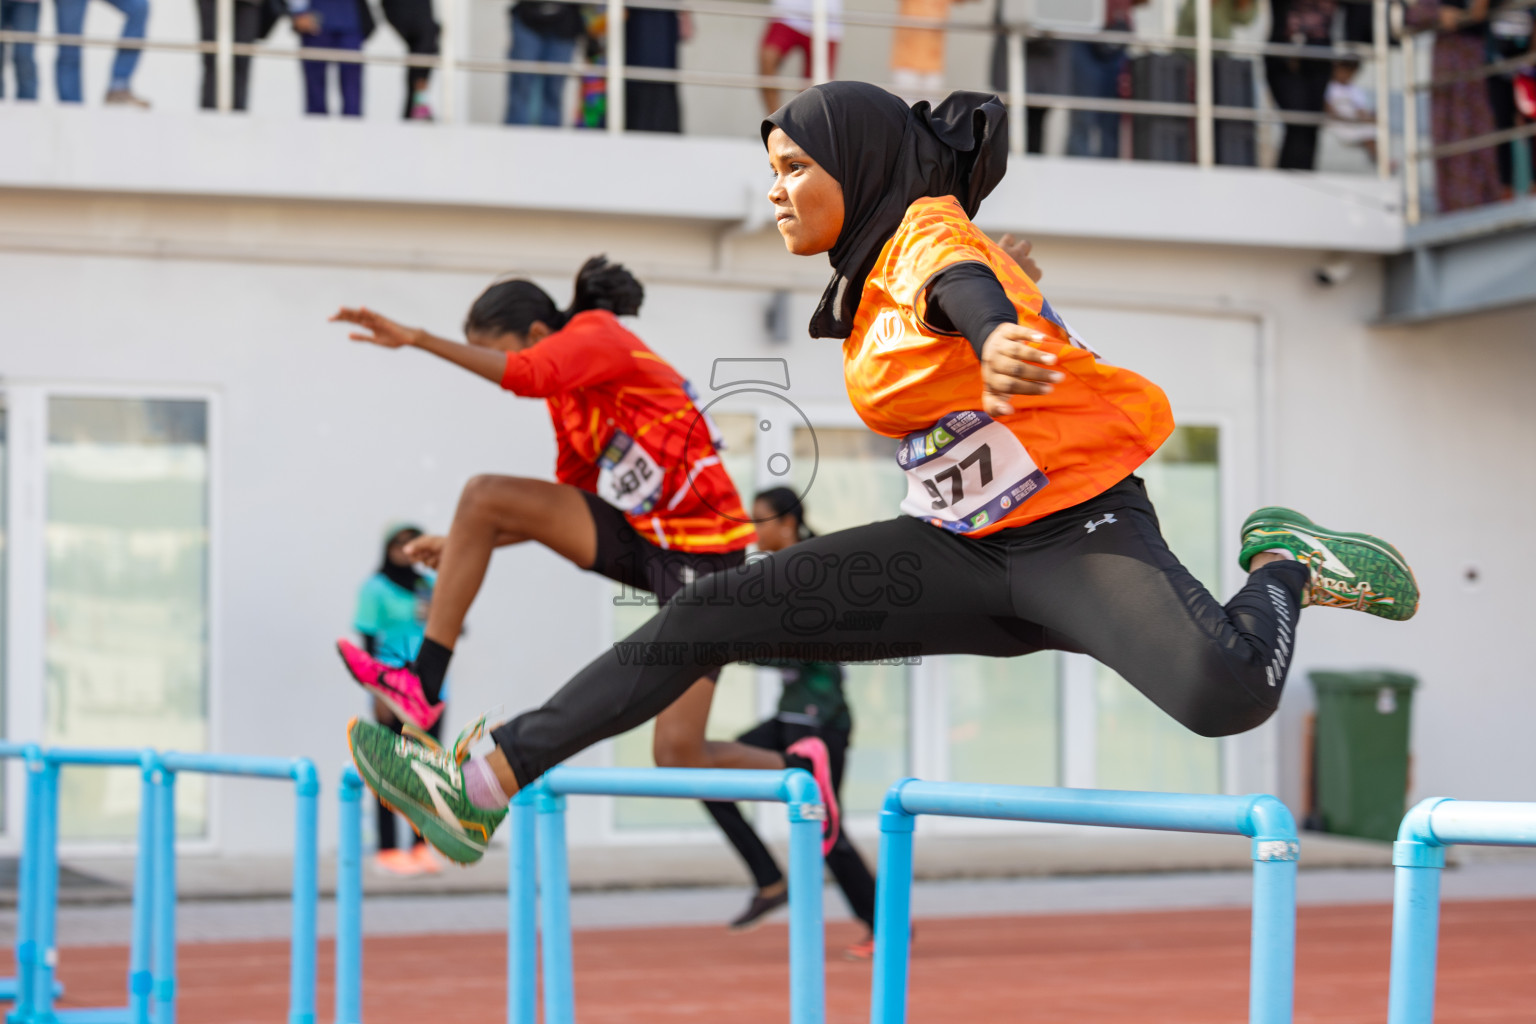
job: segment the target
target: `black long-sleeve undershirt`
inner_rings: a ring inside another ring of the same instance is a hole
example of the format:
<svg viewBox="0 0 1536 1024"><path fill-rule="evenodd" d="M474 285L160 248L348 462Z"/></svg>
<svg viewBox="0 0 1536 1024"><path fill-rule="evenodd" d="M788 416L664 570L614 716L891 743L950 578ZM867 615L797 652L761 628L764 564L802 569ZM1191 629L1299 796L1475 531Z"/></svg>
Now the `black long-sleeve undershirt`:
<svg viewBox="0 0 1536 1024"><path fill-rule="evenodd" d="M986 340L998 325L1017 323L1017 312L991 267L978 262L966 262L949 267L934 276L928 284L925 317L928 327L941 333L961 335L969 341L979 360Z"/></svg>

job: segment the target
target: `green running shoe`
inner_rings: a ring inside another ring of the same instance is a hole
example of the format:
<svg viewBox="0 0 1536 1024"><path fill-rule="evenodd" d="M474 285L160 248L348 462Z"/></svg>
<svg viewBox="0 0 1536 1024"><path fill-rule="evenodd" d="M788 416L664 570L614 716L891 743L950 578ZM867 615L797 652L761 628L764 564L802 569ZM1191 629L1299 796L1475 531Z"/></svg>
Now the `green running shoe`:
<svg viewBox="0 0 1536 1024"><path fill-rule="evenodd" d="M361 778L386 806L405 816L427 842L450 860L465 865L481 859L492 835L508 812L505 808L488 811L475 806L467 797L460 766L468 755L469 745L485 730L483 717L461 733L452 750L445 750L425 734L407 726L412 735L398 735L383 726L353 718L348 727L349 748Z"/></svg>
<svg viewBox="0 0 1536 1024"><path fill-rule="evenodd" d="M1415 614L1420 594L1411 569L1398 551L1385 541L1367 534L1339 532L1325 529L1294 510L1281 507L1265 507L1251 514L1243 525L1239 564L1246 572L1253 556L1261 551L1283 548L1311 570L1303 604L1356 609L1391 620L1407 620Z"/></svg>

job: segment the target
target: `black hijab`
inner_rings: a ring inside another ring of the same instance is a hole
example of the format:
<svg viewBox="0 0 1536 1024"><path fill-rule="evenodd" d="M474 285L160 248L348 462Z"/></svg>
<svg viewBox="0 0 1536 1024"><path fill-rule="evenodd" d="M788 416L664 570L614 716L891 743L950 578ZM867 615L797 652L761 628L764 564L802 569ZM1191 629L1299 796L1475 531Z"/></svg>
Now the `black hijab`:
<svg viewBox="0 0 1536 1024"><path fill-rule="evenodd" d="M421 536L423 531L413 525L402 525L390 531L385 538L381 563L378 572L403 589L411 593L416 593L417 584L422 580L421 574L416 571L413 565L396 565L389 559L389 550L399 539L406 535L412 535L411 539Z"/></svg>
<svg viewBox="0 0 1536 1024"><path fill-rule="evenodd" d="M764 144L774 128L780 128L841 184L845 209L843 229L828 256L835 272L810 323L812 337L849 337L866 278L912 202L924 197L955 196L970 217L1007 171L1007 118L1005 106L991 93L955 92L933 109L926 100L908 108L898 97L872 84L840 81L818 85L800 94L762 122Z"/></svg>

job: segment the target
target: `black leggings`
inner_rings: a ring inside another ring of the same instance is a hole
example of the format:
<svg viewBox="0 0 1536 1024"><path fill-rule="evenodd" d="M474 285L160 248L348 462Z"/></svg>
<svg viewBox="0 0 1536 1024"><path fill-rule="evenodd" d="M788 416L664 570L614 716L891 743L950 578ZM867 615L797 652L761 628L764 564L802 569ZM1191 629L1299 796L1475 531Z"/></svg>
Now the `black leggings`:
<svg viewBox="0 0 1536 1024"><path fill-rule="evenodd" d="M499 726L492 734L522 786L591 744L631 729L658 714L712 667L735 661L781 658L847 662L962 654L1010 657L1050 649L1087 653L1118 673L1177 721L1202 736L1223 736L1255 728L1276 710L1291 657L1306 567L1294 561L1274 561L1255 572L1224 607L1171 555L1140 480L1132 476L1087 502L1026 525L972 540L906 517L812 538L785 551L698 579L684 588L645 625L589 664L544 704Z"/></svg>
<svg viewBox="0 0 1536 1024"><path fill-rule="evenodd" d="M782 752L799 740L811 736L821 737L828 748L833 789L841 800L841 786L850 734L845 730L818 729L809 725L769 719L738 737L738 741L751 746ZM782 872L772 855L734 802L706 801L704 805L748 867L759 890L783 881ZM826 864L843 893L851 912L868 927L873 930L876 886L873 874L842 828L833 847L825 856Z"/></svg>
<svg viewBox="0 0 1536 1024"><path fill-rule="evenodd" d="M431 0L383 0L382 11L386 19L401 37L411 55L438 55L440 26L434 19ZM404 103L404 116L409 118L415 93L426 88L432 71L428 68L408 67L406 71L406 93Z"/></svg>

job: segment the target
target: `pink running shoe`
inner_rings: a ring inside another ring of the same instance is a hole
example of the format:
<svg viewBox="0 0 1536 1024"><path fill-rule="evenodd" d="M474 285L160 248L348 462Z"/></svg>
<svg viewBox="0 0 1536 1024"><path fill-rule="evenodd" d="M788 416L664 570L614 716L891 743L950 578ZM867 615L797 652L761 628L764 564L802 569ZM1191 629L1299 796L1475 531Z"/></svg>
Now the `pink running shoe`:
<svg viewBox="0 0 1536 1024"><path fill-rule="evenodd" d="M810 762L813 776L817 784L827 816L823 832L823 856L829 853L838 838L839 830L839 809L830 771L830 755L824 742L818 737L807 737L789 746L785 753L800 757Z"/></svg>
<svg viewBox="0 0 1536 1024"><path fill-rule="evenodd" d="M443 713L445 705L441 701L435 704L427 703L420 679L409 667L396 668L386 665L346 639L337 640L336 648L351 675L366 690L385 704L402 723L410 723L422 730L430 730Z"/></svg>

